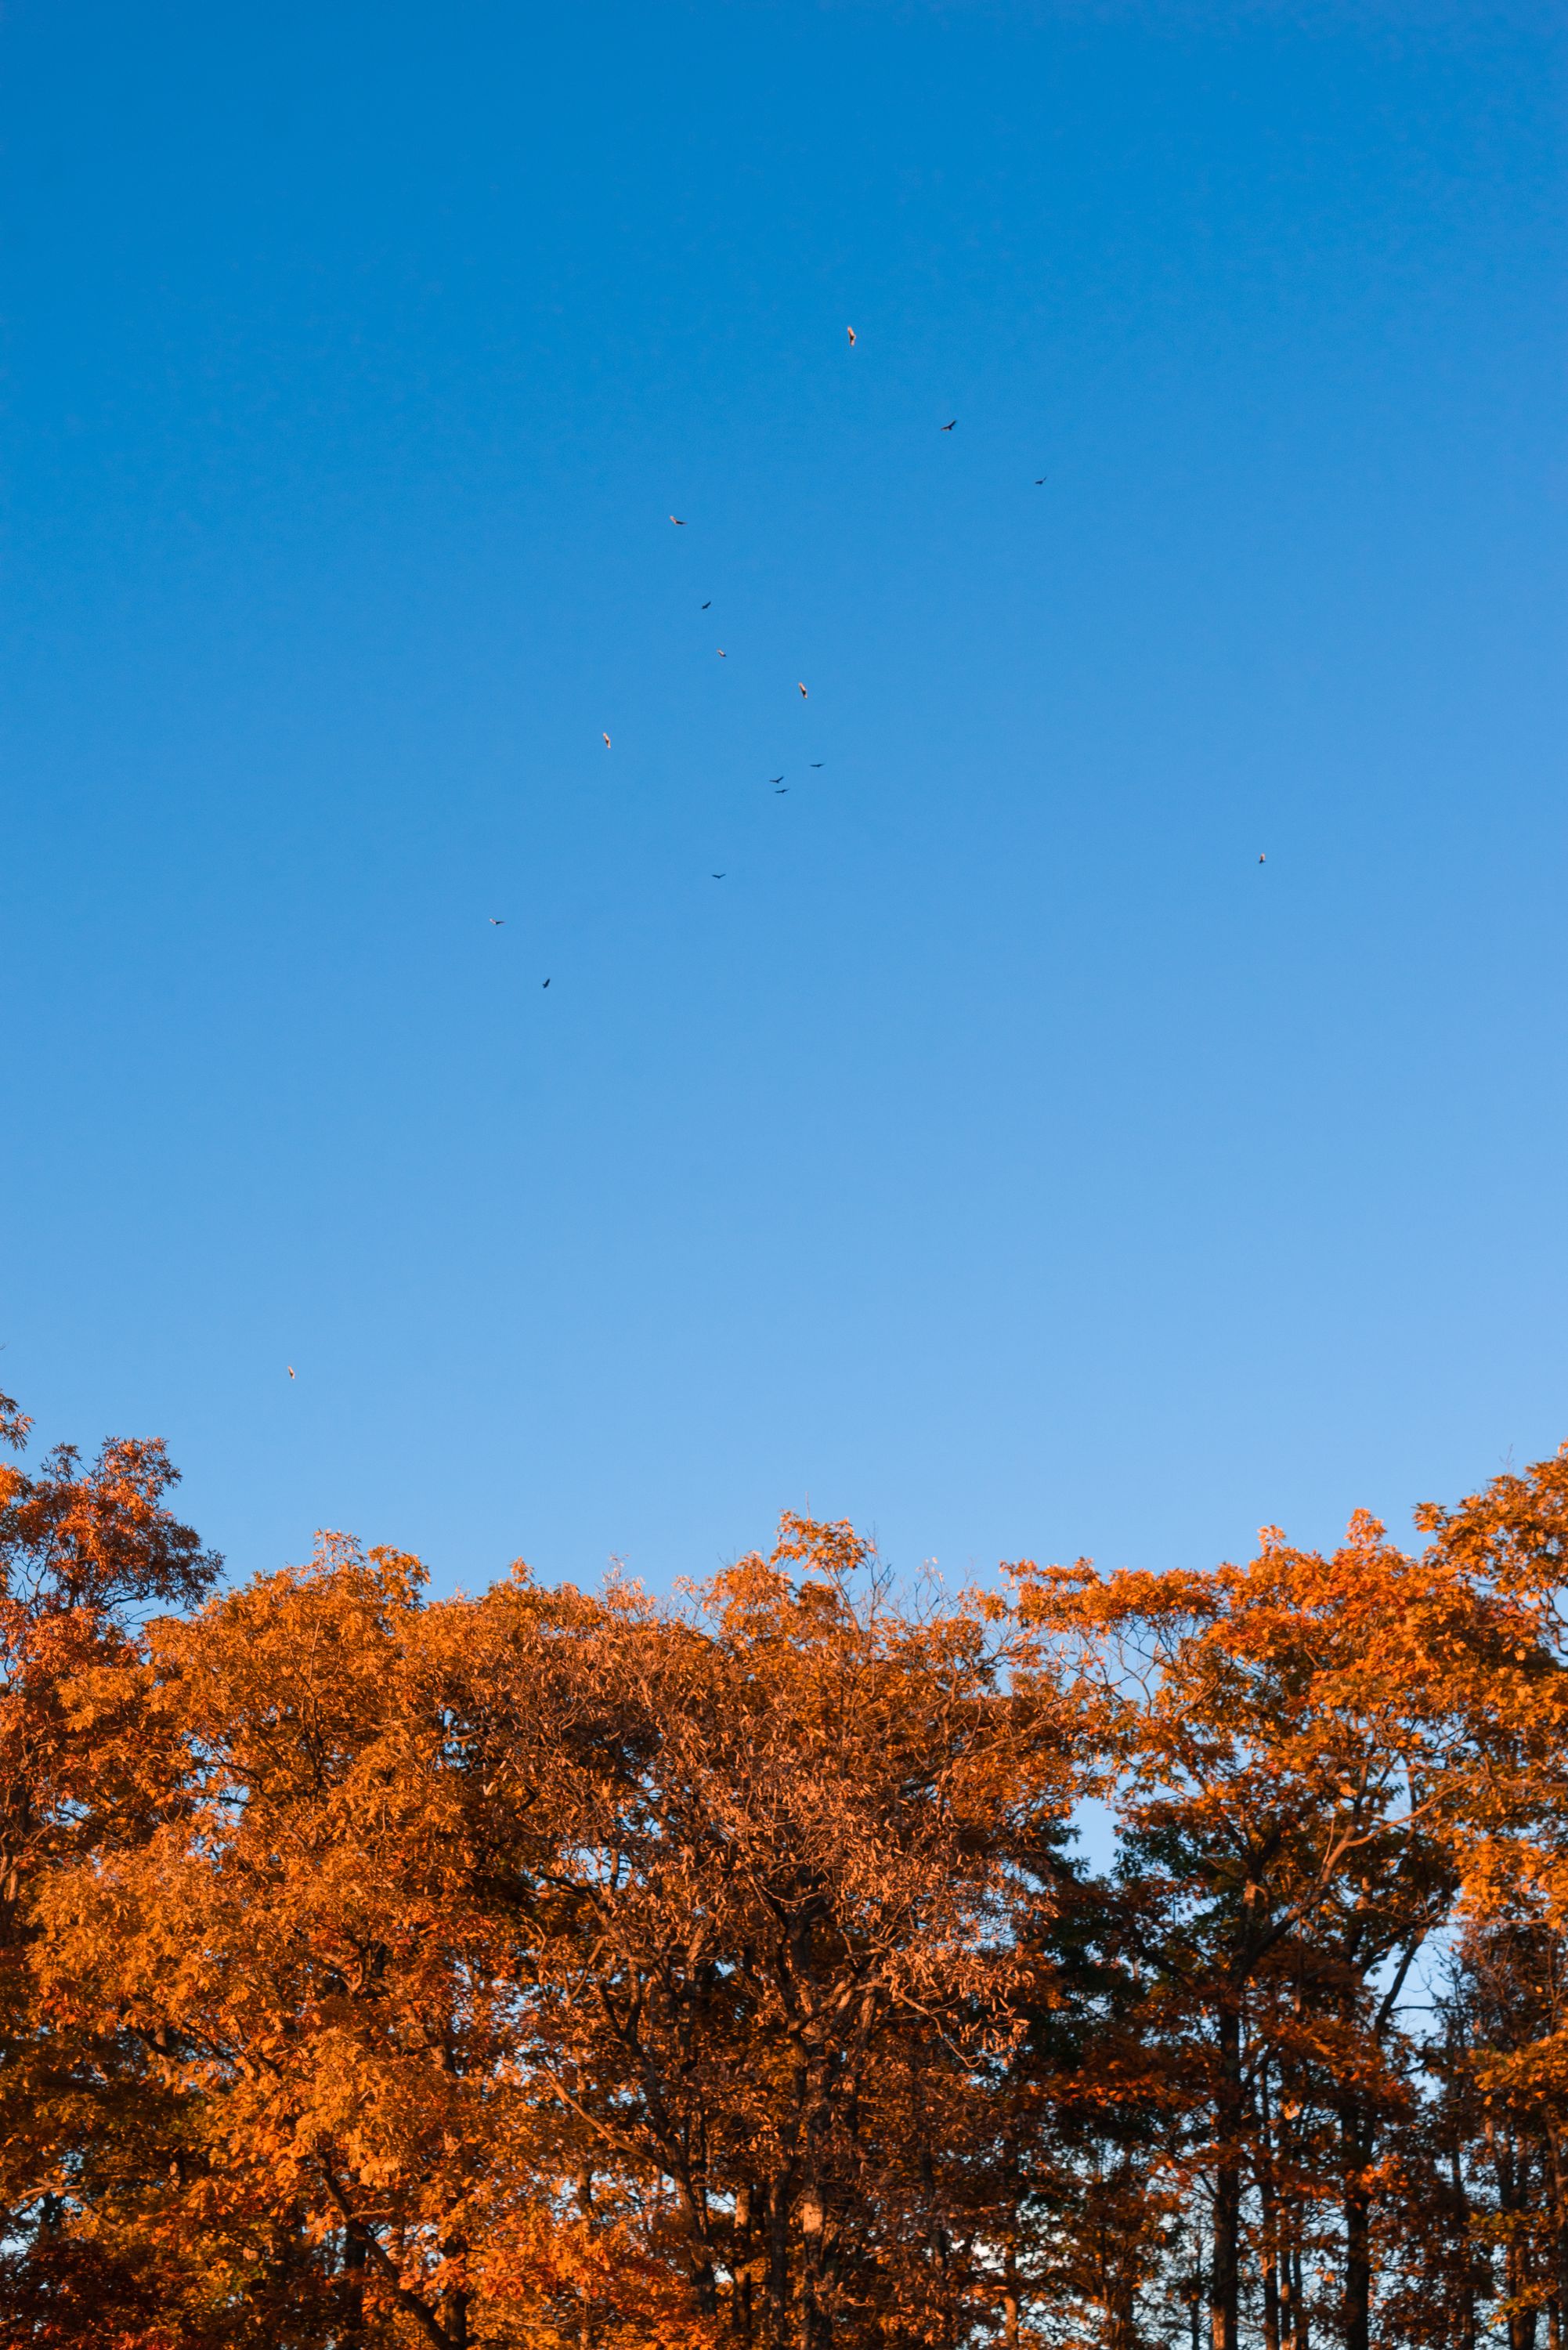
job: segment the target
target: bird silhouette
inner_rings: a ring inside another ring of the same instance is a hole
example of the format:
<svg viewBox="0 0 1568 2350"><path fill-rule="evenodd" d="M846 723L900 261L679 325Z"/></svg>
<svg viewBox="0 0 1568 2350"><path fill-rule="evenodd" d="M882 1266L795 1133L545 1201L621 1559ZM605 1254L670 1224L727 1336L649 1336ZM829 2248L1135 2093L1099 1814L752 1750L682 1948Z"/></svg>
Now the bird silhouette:
<svg viewBox="0 0 1568 2350"><path fill-rule="evenodd" d="M783 775L769 779L770 784L775 785L781 784L784 780Z"/></svg>
<svg viewBox="0 0 1568 2350"><path fill-rule="evenodd" d="M956 418L940 428L942 432L950 432L955 428L956 422Z"/></svg>
<svg viewBox="0 0 1568 2350"><path fill-rule="evenodd" d="M687 526L683 518L677 517L671 514L669 518L673 525L680 526Z"/></svg>
<svg viewBox="0 0 1568 2350"><path fill-rule="evenodd" d="M726 873L719 872L710 875L716 880L721 880L726 877Z"/></svg>
<svg viewBox="0 0 1568 2350"><path fill-rule="evenodd" d="M774 795L787 795L789 787L785 785L775 790Z"/></svg>
<svg viewBox="0 0 1568 2350"><path fill-rule="evenodd" d="M803 699L808 698L806 687L803 681L798 681L798 690Z"/></svg>
<svg viewBox="0 0 1568 2350"><path fill-rule="evenodd" d="M728 658L724 649L717 649L717 657L722 658Z"/></svg>
<svg viewBox="0 0 1568 2350"><path fill-rule="evenodd" d="M611 747L611 738L607 733L602 733L602 739L606 747Z"/></svg>
<svg viewBox="0 0 1568 2350"><path fill-rule="evenodd" d="M854 348L857 342L857 337L855 329L851 327L846 327L846 332L849 347Z"/></svg>
<svg viewBox="0 0 1568 2350"><path fill-rule="evenodd" d="M551 980L548 976L542 984L544 989L547 989L551 983Z"/></svg>
<svg viewBox="0 0 1568 2350"><path fill-rule="evenodd" d="M711 608L711 599L707 600L701 608L704 611Z"/></svg>
<svg viewBox="0 0 1568 2350"><path fill-rule="evenodd" d="M293 1366L287 1366L287 1374L292 1380L296 1378L296 1374Z"/></svg>
<svg viewBox="0 0 1568 2350"><path fill-rule="evenodd" d="M1260 853L1258 862L1262 865L1266 862L1266 857L1264 853Z"/></svg>
<svg viewBox="0 0 1568 2350"><path fill-rule="evenodd" d="M814 770L820 770L826 764L818 761L815 763L809 763L811 766Z"/></svg>
<svg viewBox="0 0 1568 2350"><path fill-rule="evenodd" d="M1048 477L1036 477L1034 484L1037 486L1044 485Z"/></svg>
<svg viewBox="0 0 1568 2350"><path fill-rule="evenodd" d="M492 926L505 926L505 918L489 917L488 920Z"/></svg>

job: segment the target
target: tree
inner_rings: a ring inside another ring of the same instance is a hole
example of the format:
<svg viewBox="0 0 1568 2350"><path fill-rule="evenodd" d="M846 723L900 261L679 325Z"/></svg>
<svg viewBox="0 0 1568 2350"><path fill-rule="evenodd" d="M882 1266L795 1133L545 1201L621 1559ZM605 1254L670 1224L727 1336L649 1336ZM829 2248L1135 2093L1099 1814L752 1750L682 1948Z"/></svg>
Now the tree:
<svg viewBox="0 0 1568 2350"><path fill-rule="evenodd" d="M571 2229L552 2227L550 2146L517 2069L509 1993L475 1966L465 1902L470 1877L457 1784L462 1756L449 1722L425 1706L416 1655L425 1625L417 1561L328 1536L312 1564L225 1594L192 1620L151 1627L149 1703L172 1722L182 1766L153 1833L132 1848L60 1877L43 1903L49 1998L86 2028L127 2028L151 2051L161 2078L190 2101L187 2166L168 2224L193 2254L205 2250L220 2306L254 2312L301 2341L423 2340L438 2350L468 2350L475 2298L498 2262L534 2279L535 2302L559 2299L578 2251ZM258 2300L253 2249L266 2239L291 2244L283 2303L275 2256ZM532 2341L554 2339L546 2311L535 2305Z"/></svg>
<svg viewBox="0 0 1568 2350"><path fill-rule="evenodd" d="M1060 1842L1075 1786L1070 1726L1053 1688L1012 1689L980 1608L964 1604L917 1618L899 1609L851 1530L788 1518L771 1560L754 1556L691 1593L691 1613L673 1617L624 1587L597 1604L541 1595L522 1580L483 1603L476 1645L466 1623L439 1700L463 1731L490 1967L514 1981L528 2020L533 2079L576 2124L583 2163L657 2185L701 2313L739 2342L805 2349L892 2324L910 2339L946 2339L980 2272L965 2208L983 2162L981 2066L1010 2037L1023 1928L1048 1898L1039 1864Z"/></svg>
<svg viewBox="0 0 1568 2350"><path fill-rule="evenodd" d="M1339 2331L1349 2350L1368 2350L1379 2136L1409 2117L1411 2094L1394 2040L1400 1994L1419 1948L1448 1913L1456 1877L1442 1830L1469 1774L1470 1717L1453 1675L1431 1672L1434 1653L1471 1659L1497 1645L1499 1609L1485 1588L1442 1555L1415 1560L1386 1544L1381 1524L1361 1513L1332 1557L1292 1548L1271 1528L1251 1565L1204 1575L1123 1573L1100 1580L1088 1569L1018 1569L1022 1621L1068 1655L1073 1673L1098 1685L1117 1741L1124 1869L1165 1907L1151 1988L1151 2024L1179 2054L1200 2120L1183 2161L1189 2189L1202 2178L1211 2216L1210 2317L1214 2350L1238 2350L1242 2325L1247 2197L1262 2197L1262 2295L1268 2331L1282 2339L1282 2303L1298 2303L1303 2202L1321 2191L1302 2160L1334 2163L1342 2236ZM1314 2106L1333 2116L1337 2142L1332 2154L1303 2126Z"/></svg>
<svg viewBox="0 0 1568 2350"><path fill-rule="evenodd" d="M0 2345L8 2350L1196 2350L1205 2327L1215 2350L1451 2350L1568 2348L1568 1723L1562 1567L1568 1552L1568 1454L1421 1517L1429 1545L1412 1558L1362 1515L1332 1556L1293 1548L1272 1528L1248 1566L1166 1576L1018 1566L1010 1595L904 1599L852 1528L786 1517L774 1549L659 1603L630 1583L546 1591L521 1567L482 1595L431 1602L417 1559L325 1535L311 1564L215 1593L216 1563L167 1507L173 1473L159 1446L121 1444L0 1473ZM1085 1793L1115 1804L1119 1859L1106 1881L1071 1857L1072 1814ZM1423 2038L1410 1993L1449 1929L1448 1988Z"/></svg>
<svg viewBox="0 0 1568 2350"><path fill-rule="evenodd" d="M1495 1596L1490 1648L1469 1659L1462 1688L1473 1725L1470 1764L1451 1825L1468 1918L1447 2010L1446 2104L1481 2233L1498 2251L1511 2350L1528 2350L1544 2310L1556 2346L1568 2338L1568 1446L1552 1458L1500 1476L1450 1510L1426 1504L1417 1514L1436 1558L1450 1572Z"/></svg>
<svg viewBox="0 0 1568 2350"><path fill-rule="evenodd" d="M140 1617L151 1606L192 1606L210 1588L221 1564L166 1505L178 1476L160 1442L122 1440L107 1443L88 1469L71 1447L57 1448L36 1476L0 1465L0 2192L5 2212L5 2293L13 2309L39 2313L29 2339L46 2341L57 2322L86 2344L85 2310L106 2344L116 2340L120 2313L159 2309L167 2290L141 2247L129 2256L118 2241L150 2166L157 2168L179 2128L168 2093L150 2073L138 2042L117 2028L74 2030L38 2002L36 1908L56 1878L137 1843L161 1787L159 1757L139 1739L140 1711L125 1680L139 1655ZM22 1451L31 1425L11 1399L0 1396L0 1440Z"/></svg>
<svg viewBox="0 0 1568 2350"><path fill-rule="evenodd" d="M639 2340L733 2340L801 2350L892 2324L909 2339L948 2339L981 2271L967 2204L984 2159L983 2063L1010 2036L1021 1924L1044 1900L1038 1864L1061 1838L1075 1784L1066 1721L1044 1684L1010 1692L979 1612L961 1606L917 1620L893 1607L849 1531L790 1521L774 1560L748 1559L672 1615L623 1587L598 1600L539 1593L522 1576L480 1600L422 1606L415 1562L330 1542L310 1571L265 1578L149 1636L153 1704L177 1723L182 1769L154 1834L61 1877L46 1900L51 1999L84 2028L130 2028L201 2111L187 2214L199 2232L296 2220L353 2337L398 2316L437 2350L493 2339L613 2338L634 2282Z"/></svg>

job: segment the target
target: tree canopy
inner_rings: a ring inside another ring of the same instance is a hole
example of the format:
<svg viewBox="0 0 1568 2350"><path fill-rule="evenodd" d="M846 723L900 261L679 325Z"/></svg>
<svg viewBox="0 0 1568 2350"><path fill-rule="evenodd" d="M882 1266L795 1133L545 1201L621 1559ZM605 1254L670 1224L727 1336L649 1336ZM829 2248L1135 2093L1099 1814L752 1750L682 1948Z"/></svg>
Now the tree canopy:
<svg viewBox="0 0 1568 2350"><path fill-rule="evenodd" d="M1154 2350L1568 2344L1568 1451L1416 1518L1424 1548L1404 1553L1365 1514L1326 1557L1264 1528L1254 1559L1197 1575L1013 1564L985 1591L903 1593L851 1527L785 1516L774 1547L659 1602L630 1582L545 1589L520 1565L479 1596L432 1599L416 1558L329 1534L310 1563L234 1586L171 1505L177 1474L159 1443L122 1441L0 1475L0 2344L123 2350ZM1098 1873L1080 1855L1074 1824L1092 1798L1115 1822L1114 1858ZM0 1436L20 1455L29 1424L0 1397Z"/></svg>

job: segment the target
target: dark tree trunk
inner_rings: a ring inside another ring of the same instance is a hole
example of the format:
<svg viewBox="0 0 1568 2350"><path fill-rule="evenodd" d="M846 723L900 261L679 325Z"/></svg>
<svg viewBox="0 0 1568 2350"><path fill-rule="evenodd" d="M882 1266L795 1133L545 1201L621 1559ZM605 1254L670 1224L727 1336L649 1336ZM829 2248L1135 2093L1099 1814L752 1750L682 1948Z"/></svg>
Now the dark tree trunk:
<svg viewBox="0 0 1568 2350"><path fill-rule="evenodd" d="M1241 2138L1243 2106L1241 2020L1238 2009L1228 2002L1220 2011L1218 2031L1220 2074L1216 2108L1218 2144L1214 2193L1213 2241L1210 2293L1211 2350L1239 2350L1240 2248L1242 2190Z"/></svg>
<svg viewBox="0 0 1568 2350"><path fill-rule="evenodd" d="M737 2342L748 2350L754 2339L755 2217L759 2208L765 2208L765 2198L753 2183L742 2186L736 2196L734 2220L734 2244L732 2263L731 2326Z"/></svg>
<svg viewBox="0 0 1568 2350"><path fill-rule="evenodd" d="M1551 2309L1552 2350L1563 2350L1568 2342L1568 2150L1561 2129L1553 2120L1547 2123L1552 2205L1552 2289Z"/></svg>
<svg viewBox="0 0 1568 2350"><path fill-rule="evenodd" d="M1500 2212L1511 2220L1521 2220L1529 2210L1528 2157L1522 2157L1510 2129L1500 2129L1492 2138L1493 2165L1497 2178ZM1513 2227L1508 2232L1504 2260L1505 2286L1511 2301L1521 2295L1529 2280L1520 2229ZM1535 2350L1538 2314L1533 2308L1515 2307L1508 2319L1509 2350Z"/></svg>
<svg viewBox="0 0 1568 2350"><path fill-rule="evenodd" d="M1282 2350L1279 2246L1279 2213L1273 2160L1273 2142L1266 2078L1260 2085L1260 2137L1258 2176L1262 2226L1260 2249L1263 2292L1263 2324L1265 2350Z"/></svg>
<svg viewBox="0 0 1568 2350"><path fill-rule="evenodd" d="M1341 2110L1341 2145L1345 2248L1342 2312L1342 2331L1345 2350L1369 2350L1371 2281L1371 2199L1367 2178L1373 2153L1373 2126L1364 2108L1349 2105Z"/></svg>
<svg viewBox="0 0 1568 2350"><path fill-rule="evenodd" d="M766 2286L768 2350L792 2350L790 2336L788 2235L790 2192L788 2176L775 2176L770 2186L767 2218L768 2232Z"/></svg>
<svg viewBox="0 0 1568 2350"><path fill-rule="evenodd" d="M343 2251L341 2295L343 2350L360 2350L365 2332L364 2293L368 2251L363 2231L351 2224L346 2231Z"/></svg>
<svg viewBox="0 0 1568 2350"><path fill-rule="evenodd" d="M1020 2304L1019 2274L1014 2243L1009 2241L1004 2258L1002 2304L1004 2350L1018 2350L1020 2336Z"/></svg>
<svg viewBox="0 0 1568 2350"><path fill-rule="evenodd" d="M1311 2322L1305 2294L1302 2249L1298 2241L1293 2248L1291 2258L1291 2283L1294 2336L1294 2350L1310 2350Z"/></svg>

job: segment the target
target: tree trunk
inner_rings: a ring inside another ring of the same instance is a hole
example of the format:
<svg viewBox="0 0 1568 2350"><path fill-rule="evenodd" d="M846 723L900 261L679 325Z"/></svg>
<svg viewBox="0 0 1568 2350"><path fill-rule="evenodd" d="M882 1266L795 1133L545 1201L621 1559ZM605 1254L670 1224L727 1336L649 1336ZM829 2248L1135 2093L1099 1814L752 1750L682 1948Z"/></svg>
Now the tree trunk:
<svg viewBox="0 0 1568 2350"><path fill-rule="evenodd" d="M1506 2293L1512 2302L1521 2296L1529 2282L1523 2235L1520 2224L1528 2215L1530 2202L1528 2154L1521 2154L1510 2126L1487 2130L1498 2189L1499 2211L1511 2224L1505 2236L1504 2275ZM1538 2313L1532 2308L1514 2306L1508 2319L1509 2350L1535 2350Z"/></svg>
<svg viewBox="0 0 1568 2350"><path fill-rule="evenodd" d="M754 2335L754 2282L756 2272L754 2216L760 2208L765 2208L765 2198L753 2183L743 2184L736 2194L734 2215L734 2243L731 2267L731 2329L738 2344L749 2350Z"/></svg>
<svg viewBox="0 0 1568 2350"><path fill-rule="evenodd" d="M441 2310L442 2329L452 2350L468 2350L469 2341L468 2319L472 2296L463 2289L452 2286L443 2297Z"/></svg>
<svg viewBox="0 0 1568 2350"><path fill-rule="evenodd" d="M1003 2350L1018 2350L1020 2336L1020 2300L1018 2270L1015 2245L1011 2240L1007 2246L1004 2260L1002 2304L1003 2317Z"/></svg>
<svg viewBox="0 0 1568 2350"><path fill-rule="evenodd" d="M365 2277L368 2255L363 2232L351 2223L347 2230L343 2247L341 2300L343 2321L340 2337L345 2350L359 2350L364 2339L365 2318L364 2306Z"/></svg>
<svg viewBox="0 0 1568 2350"><path fill-rule="evenodd" d="M790 2189L788 2175L780 2175L772 2180L768 2199L768 2238L766 2280L767 2333L768 2350L792 2350L790 2333L788 2235Z"/></svg>
<svg viewBox="0 0 1568 2350"><path fill-rule="evenodd" d="M1266 2076L1260 2085L1260 2137L1258 2178L1262 2223L1260 2251L1263 2292L1263 2324L1265 2350L1282 2350L1278 2210L1273 2161L1273 2142Z"/></svg>
<svg viewBox="0 0 1568 2350"><path fill-rule="evenodd" d="M1550 2118L1546 2124L1550 2163L1552 2211L1552 2292L1551 2309L1552 2350L1563 2350L1568 2344L1568 2153L1560 2126Z"/></svg>
<svg viewBox="0 0 1568 2350"><path fill-rule="evenodd" d="M1275 2198L1276 2265L1279 2298L1279 2329L1281 2350L1305 2350L1304 2314L1300 2309L1300 2260L1299 2253L1301 2221L1299 2198L1290 2190Z"/></svg>
<svg viewBox="0 0 1568 2350"><path fill-rule="evenodd" d="M1460 2296L1461 2335L1458 2350L1477 2350L1478 2330L1475 2281L1475 2255L1472 2246L1470 2205L1459 2151L1456 2147L1450 2151L1450 2185L1452 2206L1460 2239L1467 2248L1465 2279Z"/></svg>
<svg viewBox="0 0 1568 2350"><path fill-rule="evenodd" d="M822 2350L831 2338L831 2326L822 2302L825 2211L816 2186L807 2183L796 2199L801 2241L799 2289L800 2303L800 2340L803 2350Z"/></svg>
<svg viewBox="0 0 1568 2350"><path fill-rule="evenodd" d="M1370 2246L1371 2198L1367 2177L1373 2152L1373 2126L1364 2108L1350 2105L1340 2110L1343 2205L1345 2246L1341 2330L1346 2350L1370 2350L1371 2256Z"/></svg>
<svg viewBox="0 0 1568 2350"><path fill-rule="evenodd" d="M1220 2008L1218 2022L1220 2075L1216 2106L1218 2145L1214 2192L1213 2241L1210 2309L1212 2350L1239 2350L1240 2251L1242 2182L1241 2139L1243 2105L1241 2022L1238 2009L1228 2002Z"/></svg>

